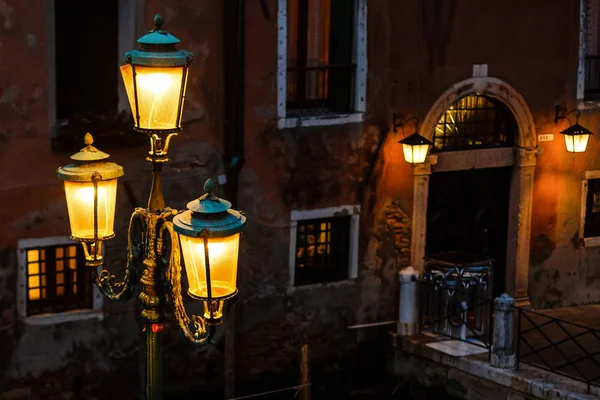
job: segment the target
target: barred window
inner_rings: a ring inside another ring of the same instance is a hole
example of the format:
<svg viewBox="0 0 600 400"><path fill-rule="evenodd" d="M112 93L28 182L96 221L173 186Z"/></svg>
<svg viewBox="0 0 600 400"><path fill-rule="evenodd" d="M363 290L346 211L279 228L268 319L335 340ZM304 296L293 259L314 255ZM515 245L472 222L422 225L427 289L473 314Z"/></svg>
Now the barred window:
<svg viewBox="0 0 600 400"><path fill-rule="evenodd" d="M354 22L354 1L348 0L287 0L288 29L287 42L287 108L292 115L313 115L331 112L353 112L354 78L356 66L353 60Z"/></svg>
<svg viewBox="0 0 600 400"><path fill-rule="evenodd" d="M583 10L584 14L583 18L584 26L584 47L585 67L584 96L585 100L600 100L600 6L600 0L584 0L584 5Z"/></svg>
<svg viewBox="0 0 600 400"><path fill-rule="evenodd" d="M350 227L351 216L336 217L304 220L297 221L295 259L295 267L294 282L295 286L324 282L330 282L348 279L349 269Z"/></svg>
<svg viewBox="0 0 600 400"><path fill-rule="evenodd" d="M68 244L21 248L20 252L24 253L26 296L26 315L29 316L93 308L93 301L91 272L85 265L85 259L82 248L76 244Z"/></svg>
<svg viewBox="0 0 600 400"><path fill-rule="evenodd" d="M508 147L514 144L516 129L516 123L512 114L505 105L493 99L483 96L472 95L460 99L448 108L441 116L435 128L433 151L443 151L485 148Z"/></svg>

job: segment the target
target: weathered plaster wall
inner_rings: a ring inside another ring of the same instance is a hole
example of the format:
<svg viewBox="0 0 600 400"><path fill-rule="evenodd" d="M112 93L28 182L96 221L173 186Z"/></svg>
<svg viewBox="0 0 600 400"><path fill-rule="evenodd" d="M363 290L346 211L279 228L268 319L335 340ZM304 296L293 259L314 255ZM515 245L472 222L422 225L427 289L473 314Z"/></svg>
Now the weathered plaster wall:
<svg viewBox="0 0 600 400"><path fill-rule="evenodd" d="M5 229L0 232L0 380L0 392L10 391L12 398L50 398L54 394L64 392L88 396L101 389L107 396L113 388L115 397L135 394L140 388L140 377L143 373L143 351L137 294L126 303L104 302L104 319L70 322L47 326L29 326L18 319L16 305L17 239L65 235L69 233L68 219L61 182L56 178L56 168L69 162L69 155L84 145L82 141L70 152L52 153L47 125L48 113L46 72L45 1L0 2L0 89L0 203L4 205L1 215ZM166 16L169 29L183 41L183 48L195 52L196 60L188 82L184 131L173 142L170 164L164 168L163 187L167 203L174 208L184 208L186 203L202 194L204 181L223 172L220 149L222 124L221 99L221 24L219 3L210 1L178 3L172 8L158 2L147 2L145 19L150 30L153 15L160 11ZM147 145L122 148L117 142L104 149L110 153L113 161L123 165L126 175L120 180L115 230L118 237L107 244L107 264L118 277L123 272L129 216L134 207L146 205L151 179L151 165L144 160L148 150ZM223 358L223 349L216 346L197 348L184 340L176 324L168 323L165 335L165 379L176 385L185 382L190 386L202 384L204 377L218 381L223 374L213 375ZM177 357L171 355L170 350L176 351Z"/></svg>
<svg viewBox="0 0 600 400"><path fill-rule="evenodd" d="M499 2L422 0L422 19L418 14L417 1L371 0L368 9L368 75L367 110L364 123L328 127L278 130L276 122L277 10L275 0L246 2L245 165L240 175L238 207L246 212L250 223L243 237L240 263L235 336L236 378L243 383L268 371L295 374L300 345L311 342L312 361L324 371L343 365L360 340L369 339L369 330L358 336L346 328L350 324L394 319L397 308L397 271L408 264L414 176L397 143L402 134L388 131L392 112L423 117L434 102L451 85L471 76L473 64L488 63L489 74L510 83L526 100L535 119L537 134L554 133L565 126L552 123L555 102L573 104L577 64L578 2L516 1ZM133 321L139 307L135 299L125 304L106 304L104 321L31 330L18 321L15 304L17 239L67 234L68 222L60 185L55 176L56 167L67 162L68 153L51 153L47 128L44 10L37 1L0 2L0 60L0 83L0 203L6 205L1 215L6 227L0 234L0 375L36 356L53 363L50 353L35 355L25 350L33 342L64 350L65 355L48 380L62 375L70 388L75 381L66 368L112 370L126 364L134 380L139 376L139 333ZM221 2L207 0L167 2L148 0L145 18L148 23L156 12L163 12L169 29L196 58L188 83L185 130L173 141L171 161L163 173L166 203L178 209L200 194L203 180L223 173L222 157L224 112L223 73L223 34ZM597 280L598 250L582 248L573 240L578 230L580 188L584 170L598 168L599 143L593 138L585 155L567 155L562 140L540 143L544 151L537 164L533 206L530 294L535 307L597 301L600 297ZM361 204L359 278L349 282L293 290L288 288L289 210L328 207L342 204ZM175 324L167 324L166 381L193 386L222 377L225 349L222 335L217 346L197 348L183 340ZM109 259L122 269L127 219L132 207L145 205L150 185L150 165L142 161L147 147L114 148L108 151L126 169L119 195L117 238L108 244ZM580 122L598 132L600 119L586 112ZM14 387L37 377L33 375L9 384ZM91 358L79 355L103 349ZM90 326L94 334L78 335ZM418 36L419 19L424 33Z"/></svg>

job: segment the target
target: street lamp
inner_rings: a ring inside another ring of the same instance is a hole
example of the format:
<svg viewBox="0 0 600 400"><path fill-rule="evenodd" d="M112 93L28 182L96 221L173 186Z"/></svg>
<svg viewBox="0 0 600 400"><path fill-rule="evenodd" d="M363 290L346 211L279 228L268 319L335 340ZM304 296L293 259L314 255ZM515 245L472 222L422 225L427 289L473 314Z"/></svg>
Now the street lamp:
<svg viewBox="0 0 600 400"><path fill-rule="evenodd" d="M163 21L159 14L153 19L157 28L140 38L141 49L126 53L126 64L121 69L132 110L136 130L149 135L151 144L148 160L153 164L153 179L147 208L136 208L130 218L125 276L122 282L115 282L115 276L105 269L98 273L103 264L101 243L114 237L114 224L117 178L123 175L123 167L106 160L110 156L92 146L93 138L88 132L84 140L86 147L71 157L74 163L58 168L57 174L64 182L72 239L82 242L86 256L86 266L93 268L95 283L104 295L113 300L124 300L130 298L136 284L141 283L140 299L146 339L146 400L162 399L162 334L167 296L172 303L173 312L185 336L196 344L210 343L214 334L214 327L223 321L224 302L237 294L236 284L240 234L246 226L246 218L242 213L231 209L231 203L214 195L214 185L210 179L204 184L205 194L187 205L188 210L183 212L165 207L160 178L161 167L168 159L167 155L169 140L181 130L181 118L188 68L192 58L191 53L175 49L177 39L161 29ZM203 303L203 315L188 316L184 306L181 291L182 265L186 270L189 296Z"/></svg>
<svg viewBox="0 0 600 400"><path fill-rule="evenodd" d="M414 119L415 128L415 132L407 137L406 136L401 140L397 142L402 144L404 158L406 162L414 166L417 164L421 164L425 163L430 148L433 143L423 136L418 133L419 118L415 117L412 117L405 120L403 116L395 113L393 115L393 131L397 133L397 128L402 127L404 130L404 125Z"/></svg>
<svg viewBox="0 0 600 400"><path fill-rule="evenodd" d="M555 105L555 117L554 121L557 125L559 120L566 119L569 123L569 127L560 132L560 134L564 135L566 148L568 152L579 153L585 152L588 144L589 138L593 133L579 123L580 111L575 109L567 112L567 108L559 105ZM576 119L575 125L571 123L567 116L572 113L575 113Z"/></svg>

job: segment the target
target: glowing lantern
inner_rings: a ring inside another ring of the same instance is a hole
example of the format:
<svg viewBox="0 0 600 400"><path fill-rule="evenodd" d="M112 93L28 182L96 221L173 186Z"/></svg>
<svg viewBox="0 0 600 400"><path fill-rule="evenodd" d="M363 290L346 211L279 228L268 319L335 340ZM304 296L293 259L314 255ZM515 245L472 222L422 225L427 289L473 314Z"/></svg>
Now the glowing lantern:
<svg viewBox="0 0 600 400"><path fill-rule="evenodd" d="M589 138L593 133L586 128L576 123L568 128L560 132L560 133L564 135L565 140L566 148L568 152L573 152L578 153L586 151L587 145Z"/></svg>
<svg viewBox="0 0 600 400"><path fill-rule="evenodd" d="M432 144L432 142L427 139L416 132L411 135L399 141L398 143L402 144L404 156L406 162L412 164L417 164L424 163L426 159L429 149Z"/></svg>
<svg viewBox="0 0 600 400"><path fill-rule="evenodd" d="M210 179L205 183L204 189L207 193L195 200L187 204L188 211L178 214L173 220L175 231L179 234L184 262L189 286L188 293L191 297L204 301L205 307L205 316L209 322L216 323L222 318L223 300L233 297L237 294L237 275L240 232L246 227L246 218L239 212L231 209L231 203L218 197L212 193L214 189L214 185Z"/></svg>
<svg viewBox="0 0 600 400"><path fill-rule="evenodd" d="M58 168L57 173L58 177L63 180L71 230L71 239L82 242L85 250L88 266L100 265L102 260L101 251L101 242L114 237L114 220L117 185L117 178L123 175L123 168L115 163L104 161L110 156L92 146L93 140L91 133L86 133L84 140L86 147L70 157L75 163Z"/></svg>
<svg viewBox="0 0 600 400"><path fill-rule="evenodd" d="M193 58L192 54L184 50L178 50L175 45L181 41L162 29L163 19L159 13L154 18L155 29L137 40L141 46L140 50L133 50L125 53L126 63L120 67L122 76L134 119L136 130L143 133L173 133L181 130L181 120L189 66Z"/></svg>

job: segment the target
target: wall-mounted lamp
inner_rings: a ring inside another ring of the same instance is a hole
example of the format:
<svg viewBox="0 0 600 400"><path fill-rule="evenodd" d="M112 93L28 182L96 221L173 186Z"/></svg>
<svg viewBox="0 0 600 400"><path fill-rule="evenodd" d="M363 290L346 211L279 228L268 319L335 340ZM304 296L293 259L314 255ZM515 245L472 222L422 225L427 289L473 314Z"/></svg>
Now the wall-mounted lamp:
<svg viewBox="0 0 600 400"><path fill-rule="evenodd" d="M586 151L589 138L593 133L586 128L578 124L580 113L578 110L572 110L567 112L567 108L556 104L555 113L555 118L554 122L557 124L560 119L567 119L570 126L559 133L564 134L566 147L568 152L573 152L577 153ZM571 124L571 122L568 118L568 115L575 112L576 120L575 124Z"/></svg>
<svg viewBox="0 0 600 400"><path fill-rule="evenodd" d="M429 140L418 133L419 118L413 117L405 120L402 115L394 113L393 116L393 131L397 133L397 128L401 127L403 128L405 124L414 119L415 127L415 132L407 137L406 136L401 140L398 143L402 144L405 161L413 165L417 164L421 164L425 162L429 149L433 143Z"/></svg>

